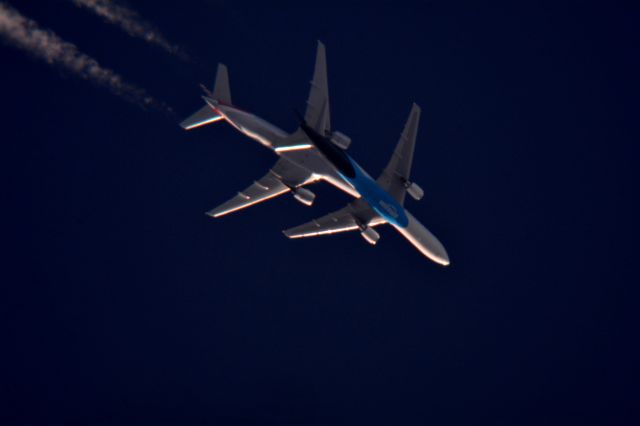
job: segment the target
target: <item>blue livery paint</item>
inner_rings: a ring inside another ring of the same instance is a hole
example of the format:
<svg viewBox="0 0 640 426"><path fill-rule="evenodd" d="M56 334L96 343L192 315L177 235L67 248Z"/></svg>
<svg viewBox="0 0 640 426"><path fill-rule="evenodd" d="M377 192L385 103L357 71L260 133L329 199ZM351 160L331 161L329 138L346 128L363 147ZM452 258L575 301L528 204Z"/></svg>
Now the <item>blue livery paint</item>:
<svg viewBox="0 0 640 426"><path fill-rule="evenodd" d="M389 223L402 228L406 228L409 224L409 220L403 207L368 174L342 149L338 147L331 141L329 137L322 135L302 121L301 128L317 148L336 169L336 170L344 180L354 187L364 200L368 202L375 212L385 219Z"/></svg>
<svg viewBox="0 0 640 426"><path fill-rule="evenodd" d="M351 184L369 204L374 210L378 214L391 224L404 228L408 226L409 221L404 209L389 193L379 186L377 182L356 163L351 157L347 156L355 172L355 177L351 178L344 176L342 177Z"/></svg>

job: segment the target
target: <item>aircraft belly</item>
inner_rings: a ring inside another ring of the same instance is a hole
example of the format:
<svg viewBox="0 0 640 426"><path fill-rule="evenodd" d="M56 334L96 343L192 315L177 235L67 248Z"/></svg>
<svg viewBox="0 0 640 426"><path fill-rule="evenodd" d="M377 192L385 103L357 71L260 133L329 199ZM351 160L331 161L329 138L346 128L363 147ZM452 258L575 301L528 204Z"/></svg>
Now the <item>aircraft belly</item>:
<svg viewBox="0 0 640 426"><path fill-rule="evenodd" d="M280 155L301 167L305 168L310 173L331 184L350 195L356 198L360 198L358 191L349 183L337 173L332 165L328 163L322 154L314 147L309 149L281 152Z"/></svg>
<svg viewBox="0 0 640 426"><path fill-rule="evenodd" d="M446 250L439 240L425 227L407 211L405 211L408 218L408 225L404 227L393 225L398 231L424 255L435 262L445 266L449 265L450 261Z"/></svg>
<svg viewBox="0 0 640 426"><path fill-rule="evenodd" d="M326 181L350 195L356 198L360 198L360 194L347 180L343 178L316 148L305 149L285 150L278 151L279 145L288 137L287 133L258 117L252 114L234 108L222 107L226 119L241 132L265 146L277 151L278 155L285 158L298 166L308 170L309 174Z"/></svg>
<svg viewBox="0 0 640 426"><path fill-rule="evenodd" d="M287 137L287 133L262 119L252 114L237 110L230 111L226 110L226 116L227 120L242 133L264 145L271 148L276 147L280 141Z"/></svg>
<svg viewBox="0 0 640 426"><path fill-rule="evenodd" d="M328 174L326 175L321 175L322 179L337 187L337 188L354 197L355 198L361 198L361 196L354 187L349 184L343 179L340 177L338 177L334 174Z"/></svg>

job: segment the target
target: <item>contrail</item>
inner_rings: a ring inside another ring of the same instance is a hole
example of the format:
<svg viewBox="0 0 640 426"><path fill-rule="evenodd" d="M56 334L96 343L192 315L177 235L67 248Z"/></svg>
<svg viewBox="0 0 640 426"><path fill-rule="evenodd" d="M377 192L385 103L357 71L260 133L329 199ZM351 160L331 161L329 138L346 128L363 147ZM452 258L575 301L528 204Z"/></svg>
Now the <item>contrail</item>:
<svg viewBox="0 0 640 426"><path fill-rule="evenodd" d="M168 52L179 57L184 60L188 60L187 55L176 45L171 43L151 24L145 21L133 10L112 0L71 0L79 7L83 7L91 11L102 18L109 23L119 26L123 30L131 36L143 39L149 43L156 45Z"/></svg>
<svg viewBox="0 0 640 426"><path fill-rule="evenodd" d="M168 114L172 114L171 108L150 96L142 89L123 81L122 77L111 70L103 67L94 59L78 50L76 46L63 40L51 31L40 27L37 22L24 16L18 11L3 3L0 3L0 33L10 44L27 52L51 65L58 66L83 79L90 81L107 88L113 93L143 108L151 107Z"/></svg>

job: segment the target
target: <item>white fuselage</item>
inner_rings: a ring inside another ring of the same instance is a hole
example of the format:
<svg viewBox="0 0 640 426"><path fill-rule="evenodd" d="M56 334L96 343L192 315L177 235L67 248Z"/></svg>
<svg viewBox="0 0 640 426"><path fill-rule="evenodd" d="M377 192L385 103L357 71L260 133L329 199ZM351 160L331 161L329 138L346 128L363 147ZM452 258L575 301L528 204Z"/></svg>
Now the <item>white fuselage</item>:
<svg viewBox="0 0 640 426"><path fill-rule="evenodd" d="M261 144L271 149L276 146L278 141L284 139L289 135L286 132L257 116L253 114L234 107L221 104L217 104L216 109L224 118L229 123L238 130L247 136L257 141Z"/></svg>
<svg viewBox="0 0 640 426"><path fill-rule="evenodd" d="M233 106L218 103L210 104L228 123L247 136L273 151L278 155L285 158L300 167L308 171L311 177L309 181L324 180L357 199L360 195L354 186L340 176L322 154L310 144L303 144L285 149L277 149L284 139L291 135L258 116Z"/></svg>
<svg viewBox="0 0 640 426"><path fill-rule="evenodd" d="M394 207L402 210L406 216L406 223L399 223L382 210L377 208L381 198L391 203L395 200L387 199L379 194L371 195L378 190L383 191L371 177L358 166L364 178L358 179L348 179L336 171L335 167L311 144L302 144L284 149L277 149L284 139L291 135L255 115L232 106L219 103L209 105L215 110L229 123L242 133L272 150L278 155L307 170L311 176L309 182L321 179L328 182L356 198L363 198L425 256L442 265L449 265L449 259L445 249L435 236L414 217L399 204Z"/></svg>

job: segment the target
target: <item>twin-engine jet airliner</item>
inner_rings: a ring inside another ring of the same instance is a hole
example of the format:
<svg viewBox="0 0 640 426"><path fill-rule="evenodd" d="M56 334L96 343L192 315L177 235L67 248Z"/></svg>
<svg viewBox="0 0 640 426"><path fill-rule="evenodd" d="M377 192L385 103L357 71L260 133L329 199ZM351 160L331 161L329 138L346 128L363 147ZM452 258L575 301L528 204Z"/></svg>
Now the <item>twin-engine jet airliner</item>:
<svg viewBox="0 0 640 426"><path fill-rule="evenodd" d="M357 199L343 208L302 225L283 231L288 238L301 238L357 230L368 243L376 244L380 236L373 228L383 224L391 224L426 257L442 265L449 265L449 257L441 242L403 207L406 194L417 200L422 198L423 190L409 179L421 109L414 103L399 141L388 164L376 181L345 152L352 141L344 133L331 130L325 47L318 41L315 67L305 113L297 130L289 134L253 114L243 110L232 104L226 65L219 64L213 93L203 86L205 106L182 122L181 126L187 130L224 120L241 132L275 152L280 158L266 175L225 203L206 213L213 217L219 217L288 192L292 193L295 199L308 206L312 205L316 195L303 186L323 179Z"/></svg>

